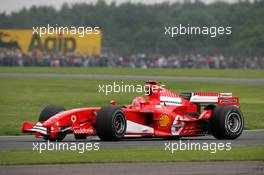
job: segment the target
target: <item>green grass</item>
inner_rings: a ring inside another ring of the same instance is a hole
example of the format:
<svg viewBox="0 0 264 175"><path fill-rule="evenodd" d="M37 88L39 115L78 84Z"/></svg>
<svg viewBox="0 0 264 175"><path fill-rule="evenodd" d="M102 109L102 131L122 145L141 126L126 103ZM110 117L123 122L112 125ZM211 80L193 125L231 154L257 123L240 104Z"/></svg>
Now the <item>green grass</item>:
<svg viewBox="0 0 264 175"><path fill-rule="evenodd" d="M82 80L72 79L49 79L45 78L41 79L31 78L0 78L1 85L0 88L0 135L18 135L22 134L20 130L23 121L27 121L36 122L40 111L48 104L59 104L63 105L68 109L80 107L101 106L108 104L111 99L117 100L118 104L129 104L135 96L144 95L139 93L113 93L107 96L102 93L98 93L98 84L113 84L113 81ZM234 96L239 96L241 100L241 109L244 114L245 120L245 129L257 129L264 128L263 115L264 117L264 92L263 94L264 85L233 84L229 84L182 82L178 83L172 82L164 82L165 86L176 92L189 91L214 91L233 92ZM141 81L125 81L124 83L137 84L145 84ZM121 84L121 81L115 81L120 84Z"/></svg>
<svg viewBox="0 0 264 175"><path fill-rule="evenodd" d="M141 75L174 76L198 77L216 77L239 78L264 78L264 70L241 70L243 69L237 70L233 69L219 70L213 69L215 70L209 69L163 69L159 68L147 69L142 69L136 68L138 69L126 68L76 68L72 67L62 68L35 67L0 67L0 72L7 72L14 73L12 72L21 73L58 73L81 74L107 74L130 75Z"/></svg>
<svg viewBox="0 0 264 175"><path fill-rule="evenodd" d="M121 162L125 163L134 162L168 162L191 161L237 161L260 160L264 160L264 150L262 146L256 146L252 147L237 147L233 148L229 151L219 151L213 154L208 151L178 151L173 154L169 152L164 150L164 148L101 148L97 151L83 152L85 153L81 154L76 151L48 151L40 153L36 151L0 151L0 165L8 165L31 164L47 164L70 163L117 163Z"/></svg>

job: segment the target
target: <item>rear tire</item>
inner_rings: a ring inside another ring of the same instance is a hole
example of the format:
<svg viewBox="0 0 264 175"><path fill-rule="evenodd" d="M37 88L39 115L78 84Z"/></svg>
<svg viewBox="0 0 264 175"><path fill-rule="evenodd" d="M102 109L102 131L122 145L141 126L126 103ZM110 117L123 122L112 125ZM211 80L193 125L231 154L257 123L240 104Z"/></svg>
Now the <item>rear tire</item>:
<svg viewBox="0 0 264 175"><path fill-rule="evenodd" d="M96 131L99 138L104 141L116 141L122 139L126 131L126 127L127 125L125 116L123 112L119 106L105 106L107 107L102 107L100 111L98 112L96 120Z"/></svg>
<svg viewBox="0 0 264 175"><path fill-rule="evenodd" d="M58 113L66 110L63 106L53 105L49 105L47 106L41 111L38 121L43 122L47 120L53 116L54 115ZM42 135L44 140L55 141L61 141L66 137L66 133L57 133L57 134L56 138L49 138L48 136L44 135Z"/></svg>
<svg viewBox="0 0 264 175"><path fill-rule="evenodd" d="M211 130L214 137L218 139L235 139L240 136L243 130L244 126L244 122L243 115L239 108L234 106L217 106L217 107L213 109L213 116L211 120Z"/></svg>

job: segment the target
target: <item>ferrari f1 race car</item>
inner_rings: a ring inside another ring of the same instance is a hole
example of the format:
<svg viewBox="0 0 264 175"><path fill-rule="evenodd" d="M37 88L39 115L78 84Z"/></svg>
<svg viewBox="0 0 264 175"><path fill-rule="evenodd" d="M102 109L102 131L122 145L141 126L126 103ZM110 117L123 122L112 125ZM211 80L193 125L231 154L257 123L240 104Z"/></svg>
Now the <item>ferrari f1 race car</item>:
<svg viewBox="0 0 264 175"><path fill-rule="evenodd" d="M37 123L33 124L29 122L24 122L22 128L22 132L34 132L37 138L41 137L46 140L55 141L62 141L67 134L73 133L76 139L85 139L91 135L97 135L102 141L116 141L126 137L136 136L145 137L159 137L176 139L180 137L192 136L211 135L218 139L235 139L241 135L244 127L244 122L243 115L240 110L238 97L233 97L231 93L205 92L194 92L182 93L178 95L165 88L160 86L157 81L148 81L148 87L149 92L146 98L140 97L135 97L130 105L118 106L115 101L111 101L108 106L100 107L94 107L66 110L62 106L50 105L44 108L40 115Z"/></svg>

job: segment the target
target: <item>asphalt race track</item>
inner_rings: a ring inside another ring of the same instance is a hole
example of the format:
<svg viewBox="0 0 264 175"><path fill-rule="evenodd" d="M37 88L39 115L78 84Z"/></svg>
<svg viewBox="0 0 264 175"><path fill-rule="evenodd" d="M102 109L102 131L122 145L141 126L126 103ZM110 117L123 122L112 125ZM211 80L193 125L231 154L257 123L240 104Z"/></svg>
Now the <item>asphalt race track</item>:
<svg viewBox="0 0 264 175"><path fill-rule="evenodd" d="M194 174L199 175L221 175L225 174L234 175L240 174L247 175L264 175L264 161L213 161L211 162L186 162L164 163L108 163L100 164L96 163L90 164L68 164L46 165L24 165L0 166L0 174L17 175L15 174L26 175L40 175L55 174L72 175L87 174L100 175L104 174L115 175L136 175L140 174L149 175L171 175L175 174L188 175ZM98 137L88 137L87 140L75 140L72 135L66 137L65 142L100 142L100 149L111 147L159 147L163 150L165 142L180 142L177 140L165 140L161 138L127 138L117 142L101 142ZM231 142L233 147L239 146L256 145L264 145L264 130L255 130L253 131L244 131L238 139L234 140L215 140L212 136L198 137L184 137L179 139L184 142L197 142L201 143L204 142L208 143L227 142ZM33 135L28 136L0 136L0 151L9 150L32 150L34 142L46 142L41 139L35 139Z"/></svg>
<svg viewBox="0 0 264 175"><path fill-rule="evenodd" d="M225 174L234 175L240 174L247 175L264 175L264 161L213 161L211 162L186 162L164 163L125 163L83 164L68 164L46 165L22 165L0 166L0 174L17 175L15 174L28 175L40 175L55 174L72 175L87 174L100 175L104 174L115 175L119 175L123 174L130 175L144 174L145 175L170 175L174 174L189 175L193 174L200 175L221 175ZM108 147L159 147L164 150L164 142L179 142L179 140L164 140L160 138L129 138L116 142L102 142L96 137L90 137L85 140L75 141L71 134L65 138L65 142L100 142L100 149ZM32 147L33 142L45 142L40 139L35 139L33 135L28 136L0 136L0 151L9 150L32 150L33 146ZM238 139L234 140L219 140L222 142L231 142L232 146L263 145L264 147L264 130L255 130L253 131L244 131ZM200 142L215 143L220 141L210 136L204 137L185 137L180 139L181 141Z"/></svg>
<svg viewBox="0 0 264 175"><path fill-rule="evenodd" d="M165 143L172 142L178 142L181 140L182 142L209 143L214 143L223 142L221 143L231 142L231 146L241 146L264 145L264 130L256 130L254 131L244 131L238 139L234 140L216 140L213 136L189 137L183 137L178 140L165 140L162 138L126 138L120 141L116 142L101 142L98 137L89 137L85 140L75 140L72 135L68 135L63 142L99 142L100 149L112 147L156 147L165 148ZM33 142L46 142L42 139L37 139L32 135L28 135L24 136L0 136L0 151L7 150L32 150L33 146Z"/></svg>
<svg viewBox="0 0 264 175"><path fill-rule="evenodd" d="M253 84L260 85L264 84L264 79L244 78L230 78L208 77L187 77L165 76L146 76L124 75L108 75L86 74L66 74L44 73L0 73L0 77L11 77L32 78L40 78L71 79L81 79L102 80L150 80L155 79L153 80L166 81L179 81L200 82L204 82L221 83L242 84Z"/></svg>
<svg viewBox="0 0 264 175"><path fill-rule="evenodd" d="M238 162L230 161L226 162L220 161L222 162L187 162L165 163L120 163L98 164L77 164L55 165L32 165L10 166L0 166L0 170L1 174L10 175L20 174L21 175L53 175L57 174L68 175L90 174L95 175L117 175L121 174L130 175L174 175L176 174L187 175L195 174L200 175L227 175L225 174L234 175L242 174L245 175L264 175L264 161L248 161Z"/></svg>

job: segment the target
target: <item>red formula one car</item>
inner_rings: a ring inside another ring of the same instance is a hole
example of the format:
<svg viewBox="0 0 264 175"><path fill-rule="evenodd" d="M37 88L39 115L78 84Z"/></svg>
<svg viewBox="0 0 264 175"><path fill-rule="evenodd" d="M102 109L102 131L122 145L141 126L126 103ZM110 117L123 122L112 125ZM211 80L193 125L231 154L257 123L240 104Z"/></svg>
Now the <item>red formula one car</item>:
<svg viewBox="0 0 264 175"><path fill-rule="evenodd" d="M134 136L177 138L184 136L196 136L212 134L216 139L235 139L242 133L244 125L243 115L239 109L239 97L232 97L232 93L204 92L199 92L183 93L178 95L158 85L156 81L148 81L147 91L149 92L147 98L137 97L133 99L132 104L123 106L117 106L115 101L111 101L111 105L102 107L95 107L66 110L60 106L50 105L43 109L36 124L24 122L22 128L22 132L35 132L35 137L41 137L47 140L60 141L64 139L67 134L73 133L76 139L85 139L90 135L97 135L101 140L108 141L121 140L123 137Z"/></svg>

